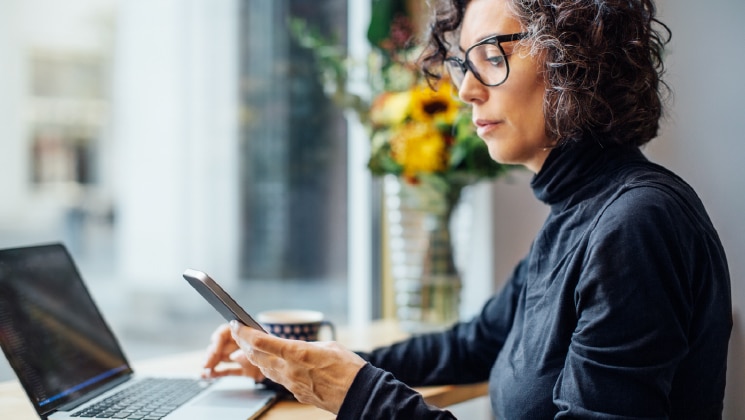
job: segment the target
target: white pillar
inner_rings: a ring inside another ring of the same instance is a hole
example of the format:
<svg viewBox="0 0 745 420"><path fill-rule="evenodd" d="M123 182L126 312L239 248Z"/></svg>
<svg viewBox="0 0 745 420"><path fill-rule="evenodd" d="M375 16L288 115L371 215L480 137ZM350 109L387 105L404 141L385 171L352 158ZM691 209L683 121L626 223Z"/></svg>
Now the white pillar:
<svg viewBox="0 0 745 420"><path fill-rule="evenodd" d="M348 148L348 280L348 317L350 326L359 326L369 323L372 318L372 270L371 193L370 188L371 176L366 166L369 155L369 138L364 128L354 115L349 111ZM354 61L362 63L366 62L370 47L366 36L367 27L370 19L370 2L349 1L348 6L349 34L348 32L348 51ZM369 88L363 81L367 74L354 74L349 89L362 94L369 94Z"/></svg>
<svg viewBox="0 0 745 420"><path fill-rule="evenodd" d="M165 290L182 281L179 274L186 268L203 269L225 284L234 282L237 274L238 203L237 36L238 6L236 0L128 0L120 3L115 65L114 108L117 187L116 198L118 274L138 286Z"/></svg>
<svg viewBox="0 0 745 420"><path fill-rule="evenodd" d="M463 286L461 293L460 319L467 320L480 313L484 304L494 292L493 271L494 254L493 221L495 216L492 210L493 182L481 182L470 186L465 190L460 203L453 216L451 230L454 244L456 264L460 272Z"/></svg>
<svg viewBox="0 0 745 420"><path fill-rule="evenodd" d="M15 228L23 212L24 204L27 200L29 160L24 127L24 116L23 109L26 83L20 37L19 16L19 1L0 1L0 93L0 153L0 178L3 186L0 201L0 220L7 222L7 226L0 226L2 230Z"/></svg>

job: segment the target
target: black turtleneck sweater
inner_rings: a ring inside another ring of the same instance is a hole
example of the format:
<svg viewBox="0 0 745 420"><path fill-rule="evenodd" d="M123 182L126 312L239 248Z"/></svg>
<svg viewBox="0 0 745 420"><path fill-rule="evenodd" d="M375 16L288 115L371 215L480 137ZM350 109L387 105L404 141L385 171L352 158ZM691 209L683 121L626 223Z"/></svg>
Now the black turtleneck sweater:
<svg viewBox="0 0 745 420"><path fill-rule="evenodd" d="M647 160L639 150L588 144L554 149L531 184L537 198L551 207L547 220L504 288L486 303L480 315L445 332L421 336L363 355L369 362L357 375L341 407L338 419L426 419L453 418L450 413L427 406L411 386L488 381L493 410L498 419L608 418L721 418L725 381L727 347L732 323L729 275L725 255L716 232L696 194L681 178Z"/></svg>

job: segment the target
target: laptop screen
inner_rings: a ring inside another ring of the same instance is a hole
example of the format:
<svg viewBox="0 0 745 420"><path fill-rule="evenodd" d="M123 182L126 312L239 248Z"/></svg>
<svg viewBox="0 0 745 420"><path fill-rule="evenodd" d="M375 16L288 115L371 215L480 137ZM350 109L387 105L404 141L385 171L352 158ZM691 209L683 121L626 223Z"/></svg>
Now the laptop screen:
<svg viewBox="0 0 745 420"><path fill-rule="evenodd" d="M86 288L67 250L60 243L39 246L0 250L0 343L11 366L40 414L48 413L98 387L115 380L132 372L114 336L102 317Z"/></svg>

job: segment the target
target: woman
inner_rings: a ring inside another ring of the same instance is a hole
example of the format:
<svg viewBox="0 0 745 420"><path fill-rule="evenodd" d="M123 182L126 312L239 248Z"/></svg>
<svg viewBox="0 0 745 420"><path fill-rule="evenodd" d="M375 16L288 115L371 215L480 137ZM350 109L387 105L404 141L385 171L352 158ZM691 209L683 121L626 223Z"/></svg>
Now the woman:
<svg viewBox="0 0 745 420"><path fill-rule="evenodd" d="M239 373L259 378L263 375L286 386L299 399L338 414L338 418L451 418L450 413L427 406L409 386L488 381L494 415L508 419L575 418L720 418L722 414L727 348L731 326L730 282L725 256L716 232L696 194L679 177L647 160L638 148L656 136L662 109L662 51L667 29L656 20L652 0L453 0L437 12L424 61L425 74L438 78L437 65L445 63L459 89L459 96L472 106L475 125L495 161L523 165L536 174L531 184L536 197L550 206L550 214L524 259L518 264L504 289L486 303L480 315L447 331L417 337L367 354L354 354L333 343L307 343L287 341L236 326L217 330L205 364L209 376ZM232 358L242 363L242 372L215 369L220 361Z"/></svg>

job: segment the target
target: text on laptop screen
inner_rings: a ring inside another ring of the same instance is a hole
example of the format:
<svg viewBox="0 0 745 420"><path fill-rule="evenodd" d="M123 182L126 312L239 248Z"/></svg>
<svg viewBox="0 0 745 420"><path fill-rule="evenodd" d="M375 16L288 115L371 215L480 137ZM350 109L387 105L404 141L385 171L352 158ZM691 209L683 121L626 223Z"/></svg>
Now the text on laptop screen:
<svg viewBox="0 0 745 420"><path fill-rule="evenodd" d="M74 264L64 247L56 244L37 247L21 248L0 251L0 341L10 363L16 371L22 384L35 403L37 410L46 411L78 397L94 385L100 385L132 372L109 328L101 317L84 285Z"/></svg>

